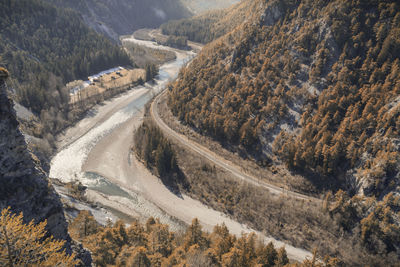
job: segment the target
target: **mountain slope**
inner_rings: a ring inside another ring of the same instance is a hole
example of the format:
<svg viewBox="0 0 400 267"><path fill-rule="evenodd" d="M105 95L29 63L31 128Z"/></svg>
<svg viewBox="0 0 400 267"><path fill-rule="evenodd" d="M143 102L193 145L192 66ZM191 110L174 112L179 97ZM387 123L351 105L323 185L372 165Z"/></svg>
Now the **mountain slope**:
<svg viewBox="0 0 400 267"><path fill-rule="evenodd" d="M374 2L356 5L352 2L323 4L324 2L307 3L271 2L267 6L264 13L259 14L258 20L243 24L235 31L208 46L190 66L181 73L180 80L175 84L170 98L171 108L179 118L214 137L243 147L251 154L272 159L278 155L290 168L318 175L320 183L344 185L350 181L353 190L367 194L378 194L386 189L390 182L393 190L399 182L397 164L399 157L397 150L399 125L398 118L399 75L400 15L396 2L378 4ZM359 181L355 178L363 176ZM357 181L364 183L362 187Z"/></svg>
<svg viewBox="0 0 400 267"><path fill-rule="evenodd" d="M13 212L24 212L24 221L29 222L33 219L38 222L48 219L48 232L57 239L70 240L67 231L67 225L59 197L49 183L44 173L28 150L23 136L19 129L12 101L8 98L4 79L0 76L0 178L0 209L10 206Z"/></svg>
<svg viewBox="0 0 400 267"><path fill-rule="evenodd" d="M190 16L190 11L182 4L180 0L112 0L74 0L70 1L58 0L45 0L56 5L63 7L71 8L79 12L88 26L118 42L120 35L132 34L136 30L143 28L156 28L163 23L171 19L178 19Z"/></svg>
<svg viewBox="0 0 400 267"><path fill-rule="evenodd" d="M251 21L259 19L255 17L261 13L262 6L260 1L241 1L241 2L228 8L219 10L212 10L203 14L189 18L178 20L172 20L161 25L162 33L167 35L184 36L190 40L196 42L207 43L231 31L246 21Z"/></svg>
<svg viewBox="0 0 400 267"><path fill-rule="evenodd" d="M203 1L195 0L181 0L181 1L192 13L196 14L200 14L209 10L226 8L240 1L241 0L201 0Z"/></svg>
<svg viewBox="0 0 400 267"><path fill-rule="evenodd" d="M68 225L64 214L63 205L58 194L50 183L37 158L28 147L18 121L14 107L14 103L8 96L10 88L8 87L6 82L9 74L4 68L0 68L0 209L9 208L14 213L23 213L23 219L25 223L30 223L33 219L35 224L47 220L46 228L47 236L52 236L56 239L66 241L65 248L68 253L74 252L82 262L83 266L91 266L91 254L79 244L72 241L68 233Z"/></svg>
<svg viewBox="0 0 400 267"><path fill-rule="evenodd" d="M346 233L349 243L356 244L354 251L364 250L378 261L370 265L380 266L386 261L392 264L397 261L400 249L399 197L400 189L400 138L400 7L397 1L260 1L241 2L259 7L248 19L228 33L206 46L196 59L180 73L178 80L170 86L169 105L173 113L184 123L201 133L212 137L231 150L254 159L264 166L286 165L292 173L303 176L312 182L317 190L328 193L324 203L326 211L337 226L336 233ZM354 263L361 264L363 260L354 253ZM329 191L336 192L333 198Z"/></svg>
<svg viewBox="0 0 400 267"><path fill-rule="evenodd" d="M39 116L45 124L43 131L38 130L37 136L45 133L56 132L63 128L65 121L71 120L68 116L69 109L68 105L69 94L64 85L68 82L77 79L86 79L88 75L119 65L128 65L132 64L128 56L123 49L87 27L77 13L71 10L59 9L41 0L6 0L0 2L0 66L4 66L10 71L12 79L10 83L16 91L18 101Z"/></svg>

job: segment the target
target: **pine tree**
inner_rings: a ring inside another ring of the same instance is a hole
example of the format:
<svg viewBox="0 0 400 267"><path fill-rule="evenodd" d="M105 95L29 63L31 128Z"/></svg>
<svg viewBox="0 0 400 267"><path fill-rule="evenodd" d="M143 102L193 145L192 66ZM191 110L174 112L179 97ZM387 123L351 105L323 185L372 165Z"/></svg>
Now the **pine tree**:
<svg viewBox="0 0 400 267"><path fill-rule="evenodd" d="M258 249L257 254L257 260L259 264L261 264L262 267L265 267L274 266L276 261L278 260L278 254L274 247L273 243L271 241L267 246L263 246Z"/></svg>
<svg viewBox="0 0 400 267"><path fill-rule="evenodd" d="M158 253L165 257L169 256L172 250L172 242L173 236L170 234L168 226L157 223L151 226L151 233L147 236L148 241L147 246L149 249L153 254Z"/></svg>
<svg viewBox="0 0 400 267"><path fill-rule="evenodd" d="M79 239L84 238L92 234L94 234L98 232L99 225L98 224L91 213L88 211L82 210L70 225L69 230L70 228L71 237Z"/></svg>
<svg viewBox="0 0 400 267"><path fill-rule="evenodd" d="M135 246L144 246L146 238L144 228L138 223L133 221L127 230L128 240L129 240L129 244Z"/></svg>
<svg viewBox="0 0 400 267"><path fill-rule="evenodd" d="M240 250L236 248L232 248L229 253L224 254L222 260L222 266L227 267L242 267L239 262L240 256Z"/></svg>
<svg viewBox="0 0 400 267"><path fill-rule="evenodd" d="M192 220L192 223L188 228L186 232L184 242L184 246L186 250L191 246L195 244L198 244L201 248L205 248L207 245L207 241L205 237L203 235L202 228L198 219L196 218Z"/></svg>
<svg viewBox="0 0 400 267"><path fill-rule="evenodd" d="M79 263L74 254L70 255L66 254L64 247L66 241L56 240L51 236L46 238L47 233L45 229L47 222L45 221L35 225L33 220L27 224L23 224L23 214L16 215L11 213L10 208L2 209L0 220L0 266L10 266L8 267L19 266L74 266Z"/></svg>
<svg viewBox="0 0 400 267"><path fill-rule="evenodd" d="M288 260L287 254L285 248L286 247L281 247L277 252L277 259L275 261L275 266L280 267L282 267L289 263L289 258Z"/></svg>
<svg viewBox="0 0 400 267"><path fill-rule="evenodd" d="M128 259L126 267L150 267L151 265L150 261L147 256L146 253L147 252L146 248L142 247L137 247L134 251L132 256Z"/></svg>
<svg viewBox="0 0 400 267"><path fill-rule="evenodd" d="M212 246L214 249L219 259L220 261L221 259L223 254L228 253L229 251L232 247L234 242L233 237L229 234L229 230L224 223L220 226L218 225L214 227L214 229L211 237L212 241Z"/></svg>

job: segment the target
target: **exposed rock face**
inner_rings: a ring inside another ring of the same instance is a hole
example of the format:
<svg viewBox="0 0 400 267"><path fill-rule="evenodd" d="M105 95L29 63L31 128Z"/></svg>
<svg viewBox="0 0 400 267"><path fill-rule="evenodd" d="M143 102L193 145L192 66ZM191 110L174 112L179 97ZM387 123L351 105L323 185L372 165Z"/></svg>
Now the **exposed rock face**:
<svg viewBox="0 0 400 267"><path fill-rule="evenodd" d="M39 164L33 155L28 150L24 137L20 131L12 101L7 97L4 80L0 80L0 183L0 208L10 206L14 212L23 212L25 221L33 220L38 221L48 220L48 230L55 238L68 240L67 227L59 197L49 183L43 170L40 169Z"/></svg>
<svg viewBox="0 0 400 267"><path fill-rule="evenodd" d="M282 13L277 3L274 5L268 6L267 8L262 15L260 20L262 25L268 26L272 26L273 25L281 18L282 14Z"/></svg>
<svg viewBox="0 0 400 267"><path fill-rule="evenodd" d="M68 233L68 225L65 218L62 204L58 195L48 180L45 172L41 169L39 160L29 150L24 137L19 128L13 101L7 95L5 79L7 78L8 72L0 67L0 210L6 207L10 206L13 212L23 212L25 222L29 222L32 220L39 222L47 220L47 227L48 233L58 239L67 240L66 247L67 251L76 253L78 258L82 261L83 266L91 266L92 259L90 253L79 244L75 244L71 239Z"/></svg>
<svg viewBox="0 0 400 267"><path fill-rule="evenodd" d="M13 212L23 212L25 221L28 222L34 219L36 223L47 219L47 225L49 233L58 239L67 240L69 245L70 238L67 231L67 224L59 197L50 184L36 157L28 150L27 145L23 136L19 129L19 124L16 118L12 100L8 98L6 91L6 86L4 77L0 77L0 209L10 206Z"/></svg>

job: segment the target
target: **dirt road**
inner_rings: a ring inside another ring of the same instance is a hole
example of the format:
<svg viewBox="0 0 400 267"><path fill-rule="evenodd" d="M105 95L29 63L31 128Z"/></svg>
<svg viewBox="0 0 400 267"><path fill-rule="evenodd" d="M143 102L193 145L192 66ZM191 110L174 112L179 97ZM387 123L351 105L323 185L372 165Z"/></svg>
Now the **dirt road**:
<svg viewBox="0 0 400 267"><path fill-rule="evenodd" d="M185 136L175 131L168 126L161 118L159 114L158 106L161 99L166 96L166 91L156 97L151 106L150 112L153 119L160 128L168 137L172 137L181 144L205 158L209 160L214 163L214 164L231 173L238 179L242 180L254 185L265 188L271 193L280 195L281 194L287 195L297 199L311 201L320 201L319 199L305 195L295 192L287 190L265 182L258 178L245 173L239 167L232 163L222 158L218 155L207 148L191 140Z"/></svg>

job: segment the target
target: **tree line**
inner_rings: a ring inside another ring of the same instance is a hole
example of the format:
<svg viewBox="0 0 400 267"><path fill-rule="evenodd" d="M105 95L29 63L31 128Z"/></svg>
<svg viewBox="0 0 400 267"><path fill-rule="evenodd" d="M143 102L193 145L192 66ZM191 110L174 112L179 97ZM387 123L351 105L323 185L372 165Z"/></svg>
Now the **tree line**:
<svg viewBox="0 0 400 267"><path fill-rule="evenodd" d="M266 244L259 240L254 233L243 234L239 237L232 235L224 224L215 226L211 234L203 231L198 219L194 219L182 234L170 231L168 225L163 224L157 219L149 218L145 224L134 222L127 227L122 221L118 221L114 224L110 222L107 226L99 226L89 211L82 211L70 225L70 232L73 238L82 242L84 246L90 249L94 262L97 266L139 266L146 267L191 266L214 267L270 267L275 266L300 267L304 266L325 267L338 266L335 258L329 258L319 261L316 254L312 258L306 259L301 263L290 264L285 248L276 248L271 242Z"/></svg>
<svg viewBox="0 0 400 267"><path fill-rule="evenodd" d="M180 182L181 177L175 153L175 152L172 148L171 144L163 135L159 128L156 126L149 120L145 120L143 124L135 131L134 145L134 149L139 159L143 160L148 168L156 170L161 179L168 185L173 186Z"/></svg>
<svg viewBox="0 0 400 267"><path fill-rule="evenodd" d="M193 17L176 20L170 20L160 26L163 34L178 37L184 37L191 41L197 42L205 44L217 39L222 36L232 31L246 21L254 20L254 16L259 18L261 16L260 11L263 7L264 3L258 0L244 0L229 8L223 9L212 10Z"/></svg>
<svg viewBox="0 0 400 267"><path fill-rule="evenodd" d="M90 75L106 69L120 65L129 65L133 64L123 49L87 27L79 14L69 9L58 8L41 0L4 0L0 4L0 63L10 71L12 79L11 84L16 91L19 102L30 109L37 115L41 117L46 129L43 133L48 132L56 132L63 128L65 122L71 119L68 115L69 94L64 85L68 82L77 79L85 79Z"/></svg>
<svg viewBox="0 0 400 267"><path fill-rule="evenodd" d="M399 45L400 19L399 6L396 1L382 2L371 1L361 2L348 0L337 4L341 7L336 9L334 4L321 1L311 2L281 1L286 4L280 6L282 15L278 22L271 26L249 24L213 43L200 54L189 67L182 71L177 82L172 86L168 104L174 114L182 121L226 144L242 148L258 160L273 158L276 154L291 169L310 176L317 176L316 184L324 184L333 188L347 183L341 177L350 170L360 167L358 173L370 177L371 182L365 193L378 195L389 186L395 186L394 178L399 171L400 155L397 149L397 139L399 128L399 110L394 104L399 93L400 62ZM328 25L331 32L323 36L319 35ZM319 16L327 23L322 25L315 22ZM303 25L294 33L290 33L297 25ZM236 41L232 39L240 33L242 37Z"/></svg>
<svg viewBox="0 0 400 267"><path fill-rule="evenodd" d="M211 31L213 23L217 22L222 15L218 12L210 12L200 17L189 18L177 20L171 20L161 25L160 27L164 35L177 36L185 37L189 40L197 42L205 43L209 42L215 38Z"/></svg>
<svg viewBox="0 0 400 267"><path fill-rule="evenodd" d="M355 250L364 253L351 264L357 264L367 255L376 260L374 264L379 267L384 261L397 262L399 253L399 222L395 219L398 202L390 197L390 192L398 190L398 180L400 161L399 145L400 110L397 104L400 93L400 38L400 9L398 1L275 1L265 5L275 4L281 15L272 25L251 21L235 31L208 45L188 67L182 70L177 81L171 85L168 104L175 117L202 134L212 137L230 149L241 152L261 163L267 160L279 166L282 162L295 174L300 174L313 183L317 191L331 190L337 193L340 208L330 208L330 216L335 222L334 231L323 229L323 235L346 236ZM254 210L260 210L269 204L265 202ZM341 195L339 189L346 190L346 196ZM312 232L309 228L301 231L308 234ZM225 206L231 207L227 197ZM365 197L357 198L358 193ZM238 193L229 195L235 197Z"/></svg>
<svg viewBox="0 0 400 267"><path fill-rule="evenodd" d="M188 45L188 41L187 37L183 36L177 36L171 35L169 36L168 36L167 40L163 42L157 41L159 44L169 46L175 48L181 49L185 49L187 50L191 48Z"/></svg>

